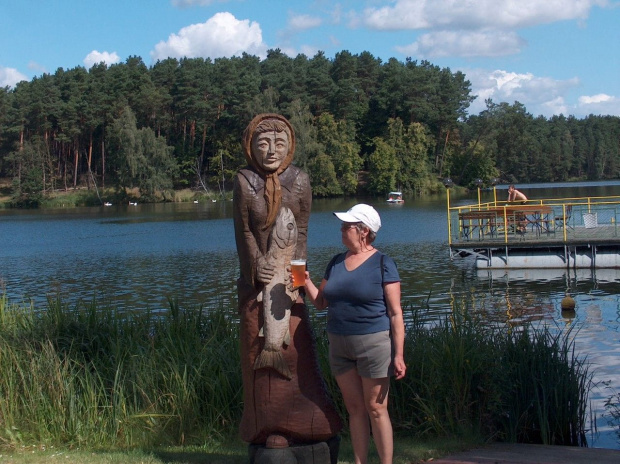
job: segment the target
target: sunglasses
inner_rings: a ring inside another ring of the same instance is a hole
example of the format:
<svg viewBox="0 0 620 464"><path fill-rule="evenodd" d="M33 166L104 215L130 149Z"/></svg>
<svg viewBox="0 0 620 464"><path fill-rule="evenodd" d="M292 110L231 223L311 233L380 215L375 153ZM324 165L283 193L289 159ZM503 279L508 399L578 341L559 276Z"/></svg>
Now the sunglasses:
<svg viewBox="0 0 620 464"><path fill-rule="evenodd" d="M341 230L344 231L345 231L352 228L356 228L361 224L359 223L349 223L345 222L341 224Z"/></svg>

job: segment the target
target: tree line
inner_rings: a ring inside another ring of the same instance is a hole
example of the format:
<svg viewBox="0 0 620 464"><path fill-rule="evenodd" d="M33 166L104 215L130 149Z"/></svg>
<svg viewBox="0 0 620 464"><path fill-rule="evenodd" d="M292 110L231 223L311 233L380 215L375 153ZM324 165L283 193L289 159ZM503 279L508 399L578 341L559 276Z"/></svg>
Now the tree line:
<svg viewBox="0 0 620 464"><path fill-rule="evenodd" d="M486 100L486 109L475 116L466 112L475 97L464 74L423 61L390 59L385 62L366 51L357 55L343 50L330 60L321 51L311 58L301 54L291 59L278 49L269 51L265 60L246 54L230 58L169 58L148 66L136 55L119 64L57 70L0 90L0 177L12 179L12 190L16 205L34 204L49 191L86 186L91 189L113 187L119 192L137 188L143 197L155 200L172 189L193 187L222 191L228 188L236 171L246 163L240 146L243 129L255 114L274 111L287 117L295 129L297 141L295 163L310 174L315 197L360 194L382 195L397 188L409 194L421 194L439 188L441 178L450 177L459 185L471 186L476 179L499 178L507 182L532 182L619 178L620 164L620 117L590 115L582 120L571 116L533 117L520 102L509 103Z"/></svg>

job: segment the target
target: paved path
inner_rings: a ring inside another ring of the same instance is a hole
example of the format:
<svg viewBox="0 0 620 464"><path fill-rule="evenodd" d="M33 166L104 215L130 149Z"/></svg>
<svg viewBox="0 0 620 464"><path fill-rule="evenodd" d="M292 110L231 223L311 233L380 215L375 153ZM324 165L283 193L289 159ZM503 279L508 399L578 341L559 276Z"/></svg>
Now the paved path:
<svg viewBox="0 0 620 464"><path fill-rule="evenodd" d="M462 452L431 461L434 464L620 464L620 450L615 450L599 448L586 448L562 446L534 445L501 443L496 443L480 448Z"/></svg>

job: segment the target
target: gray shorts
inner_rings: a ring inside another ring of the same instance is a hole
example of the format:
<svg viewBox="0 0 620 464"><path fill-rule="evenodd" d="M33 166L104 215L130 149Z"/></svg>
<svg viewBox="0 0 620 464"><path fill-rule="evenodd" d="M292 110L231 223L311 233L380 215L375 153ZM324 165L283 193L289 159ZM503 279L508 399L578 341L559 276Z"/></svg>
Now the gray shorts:
<svg viewBox="0 0 620 464"><path fill-rule="evenodd" d="M329 358L332 375L337 376L343 374L351 369L356 368L359 375L366 378L385 378L393 375L393 348L389 330L376 333L360 335L340 335L328 333L329 343Z"/></svg>

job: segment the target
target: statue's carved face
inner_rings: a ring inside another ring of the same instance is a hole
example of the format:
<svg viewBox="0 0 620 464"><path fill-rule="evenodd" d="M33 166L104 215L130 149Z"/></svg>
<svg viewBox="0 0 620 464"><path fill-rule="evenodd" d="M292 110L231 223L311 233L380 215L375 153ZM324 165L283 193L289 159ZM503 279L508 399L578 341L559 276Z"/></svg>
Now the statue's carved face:
<svg viewBox="0 0 620 464"><path fill-rule="evenodd" d="M265 171L272 172L277 170L287 155L289 150L289 138L287 132L270 131L268 132L258 133L254 135L252 143L252 152L257 162Z"/></svg>

